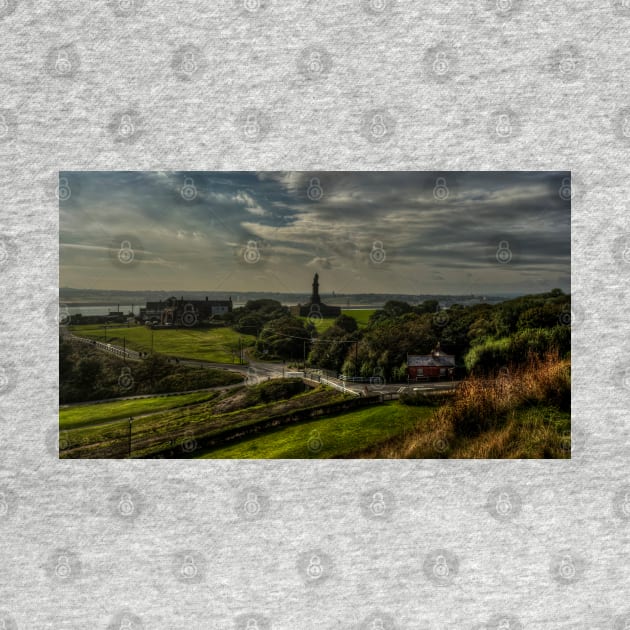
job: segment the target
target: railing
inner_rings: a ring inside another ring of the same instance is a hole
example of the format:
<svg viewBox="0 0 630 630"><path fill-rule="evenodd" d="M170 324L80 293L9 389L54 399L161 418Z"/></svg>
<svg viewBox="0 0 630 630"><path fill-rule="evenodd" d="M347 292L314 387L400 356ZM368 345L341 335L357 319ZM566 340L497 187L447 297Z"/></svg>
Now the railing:
<svg viewBox="0 0 630 630"><path fill-rule="evenodd" d="M139 353L135 351L131 351L109 344L108 344L95 340L74 335L71 333L67 335L72 340L87 344L102 350L124 358L139 358Z"/></svg>

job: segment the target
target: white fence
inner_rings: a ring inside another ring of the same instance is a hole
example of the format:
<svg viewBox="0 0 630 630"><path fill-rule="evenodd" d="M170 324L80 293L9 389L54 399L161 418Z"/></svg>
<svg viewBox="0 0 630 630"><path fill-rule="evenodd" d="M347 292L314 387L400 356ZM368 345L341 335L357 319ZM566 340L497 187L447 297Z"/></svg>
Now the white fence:
<svg viewBox="0 0 630 630"><path fill-rule="evenodd" d="M77 336L73 334L66 335L72 340L87 344L102 350L124 358L138 358L139 356L138 352L134 351L130 351L116 346L91 339Z"/></svg>

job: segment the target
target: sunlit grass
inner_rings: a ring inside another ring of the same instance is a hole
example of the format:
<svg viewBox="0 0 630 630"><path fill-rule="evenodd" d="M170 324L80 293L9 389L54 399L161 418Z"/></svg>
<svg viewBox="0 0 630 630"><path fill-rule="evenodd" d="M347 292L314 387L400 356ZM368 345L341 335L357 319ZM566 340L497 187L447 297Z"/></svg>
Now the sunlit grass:
<svg viewBox="0 0 630 630"><path fill-rule="evenodd" d="M207 329L195 328L152 329L142 325L120 326L110 326L77 325L69 327L71 331L80 336L86 337L123 347L123 339L128 349L145 352L151 352L153 342L153 352L175 357L195 359L221 363L238 363L239 341L245 347L253 345L255 337L251 335L241 334L228 327Z"/></svg>

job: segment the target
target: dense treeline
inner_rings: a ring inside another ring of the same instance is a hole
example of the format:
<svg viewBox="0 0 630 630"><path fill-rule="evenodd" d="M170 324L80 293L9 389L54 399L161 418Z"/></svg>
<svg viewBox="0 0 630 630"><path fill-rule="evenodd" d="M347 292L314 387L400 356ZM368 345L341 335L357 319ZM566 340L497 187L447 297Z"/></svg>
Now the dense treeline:
<svg viewBox="0 0 630 630"><path fill-rule="evenodd" d="M157 354L149 356L141 361L131 361L126 364L122 358L101 352L88 345L68 342L61 338L60 343L60 403L65 404L126 396L194 390L240 382L242 378L237 374L221 370L198 368L169 362L167 358Z"/></svg>
<svg viewBox="0 0 630 630"><path fill-rule="evenodd" d="M407 380L407 354L429 354L438 342L444 352L455 355L457 364L468 372L481 374L496 371L505 366L524 364L530 355L542 356L549 351L556 351L562 359L570 353L570 296L555 288L552 292L525 296L495 304L482 303L470 306L453 305L446 310L440 309L437 300L428 300L416 306L394 299L373 313L366 328L359 330L354 319L342 313L325 332L318 335L313 323L292 316L288 308L273 300L255 300L231 313L231 324L236 330L257 335L256 352L259 357L301 361L305 355L310 366L365 377L379 376L389 381Z"/></svg>
<svg viewBox="0 0 630 630"><path fill-rule="evenodd" d="M324 333L315 345L310 357L312 364L352 375L369 376L381 376L389 380L406 380L406 354L429 354L438 342L444 352L455 355L457 363L469 372L484 373L495 371L506 365L524 364L530 354L541 356L554 349L563 358L570 352L570 296L557 289L548 293L525 296L493 305L484 303L466 307L454 305L447 310L438 310L438 302L428 301L413 307L403 302L391 301L373 314L366 329L359 334L334 326ZM347 347L346 341L357 341L354 347Z"/></svg>

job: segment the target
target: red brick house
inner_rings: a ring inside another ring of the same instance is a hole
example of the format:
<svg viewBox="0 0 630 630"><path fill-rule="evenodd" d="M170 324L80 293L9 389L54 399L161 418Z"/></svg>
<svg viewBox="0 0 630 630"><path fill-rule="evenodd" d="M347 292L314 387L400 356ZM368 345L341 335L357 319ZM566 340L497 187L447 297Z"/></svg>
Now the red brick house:
<svg viewBox="0 0 630 630"><path fill-rule="evenodd" d="M438 343L435 349L429 355L407 355L408 381L423 381L433 379L452 379L455 371L455 356L442 352Z"/></svg>

